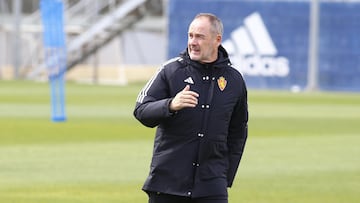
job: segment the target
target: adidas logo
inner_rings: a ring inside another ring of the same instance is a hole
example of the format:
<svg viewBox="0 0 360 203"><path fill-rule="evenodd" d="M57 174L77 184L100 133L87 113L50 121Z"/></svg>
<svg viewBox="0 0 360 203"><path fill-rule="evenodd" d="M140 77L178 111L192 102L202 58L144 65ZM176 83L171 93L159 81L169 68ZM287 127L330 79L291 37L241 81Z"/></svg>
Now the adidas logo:
<svg viewBox="0 0 360 203"><path fill-rule="evenodd" d="M289 60L284 57L276 57L278 51L273 42L269 34L259 13L255 12L248 16L244 20L244 26L240 26L231 33L230 39L224 41L223 46L228 52L235 67L239 68L240 72L252 76L259 76L274 77L272 76L285 77L288 75L290 70L289 65Z"/></svg>
<svg viewBox="0 0 360 203"><path fill-rule="evenodd" d="M188 78L184 80L184 82L190 84L194 84L194 82L192 78L190 77L188 77Z"/></svg>

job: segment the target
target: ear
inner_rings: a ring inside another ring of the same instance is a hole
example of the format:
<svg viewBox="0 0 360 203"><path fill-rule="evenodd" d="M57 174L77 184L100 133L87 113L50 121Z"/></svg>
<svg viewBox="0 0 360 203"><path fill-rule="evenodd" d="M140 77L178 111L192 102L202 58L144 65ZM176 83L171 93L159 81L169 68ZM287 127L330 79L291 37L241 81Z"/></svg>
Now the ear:
<svg viewBox="0 0 360 203"><path fill-rule="evenodd" d="M216 39L217 44L220 45L222 41L222 36L221 35L217 35L215 41Z"/></svg>

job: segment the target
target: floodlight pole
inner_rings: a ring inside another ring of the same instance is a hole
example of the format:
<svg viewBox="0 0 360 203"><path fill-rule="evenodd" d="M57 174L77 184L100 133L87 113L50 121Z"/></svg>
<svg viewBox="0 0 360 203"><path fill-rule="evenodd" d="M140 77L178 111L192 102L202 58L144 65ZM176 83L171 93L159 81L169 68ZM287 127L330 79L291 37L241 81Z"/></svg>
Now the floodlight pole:
<svg viewBox="0 0 360 203"><path fill-rule="evenodd" d="M319 45L318 41L319 27L319 0L311 0L310 11L310 21L309 40L308 69L308 77L307 88L306 86L307 91L314 91L318 90L318 49Z"/></svg>
<svg viewBox="0 0 360 203"><path fill-rule="evenodd" d="M21 46L20 37L21 29L20 31L21 16L22 0L17 0L13 1L13 15L14 23L13 42L13 62L14 74L14 78L17 79L19 78L19 74L21 55Z"/></svg>

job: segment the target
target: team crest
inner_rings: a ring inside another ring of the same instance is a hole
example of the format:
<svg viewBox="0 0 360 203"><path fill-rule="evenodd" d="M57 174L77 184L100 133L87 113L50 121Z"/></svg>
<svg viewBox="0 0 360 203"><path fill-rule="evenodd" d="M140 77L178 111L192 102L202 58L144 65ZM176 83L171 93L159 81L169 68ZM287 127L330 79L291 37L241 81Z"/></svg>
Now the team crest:
<svg viewBox="0 0 360 203"><path fill-rule="evenodd" d="M227 81L226 80L222 75L217 81L219 89L222 91L224 90L227 84Z"/></svg>

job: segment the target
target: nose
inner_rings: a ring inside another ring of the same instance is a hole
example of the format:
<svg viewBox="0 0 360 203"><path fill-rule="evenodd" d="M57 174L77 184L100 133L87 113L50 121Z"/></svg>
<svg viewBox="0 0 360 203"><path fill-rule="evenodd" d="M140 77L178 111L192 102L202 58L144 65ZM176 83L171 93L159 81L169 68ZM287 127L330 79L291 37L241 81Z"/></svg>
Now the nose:
<svg viewBox="0 0 360 203"><path fill-rule="evenodd" d="M193 44L193 39L189 38L188 40L188 44L191 45Z"/></svg>
<svg viewBox="0 0 360 203"><path fill-rule="evenodd" d="M189 37L188 40L188 44L190 45L194 45L198 42L197 41L195 37Z"/></svg>

